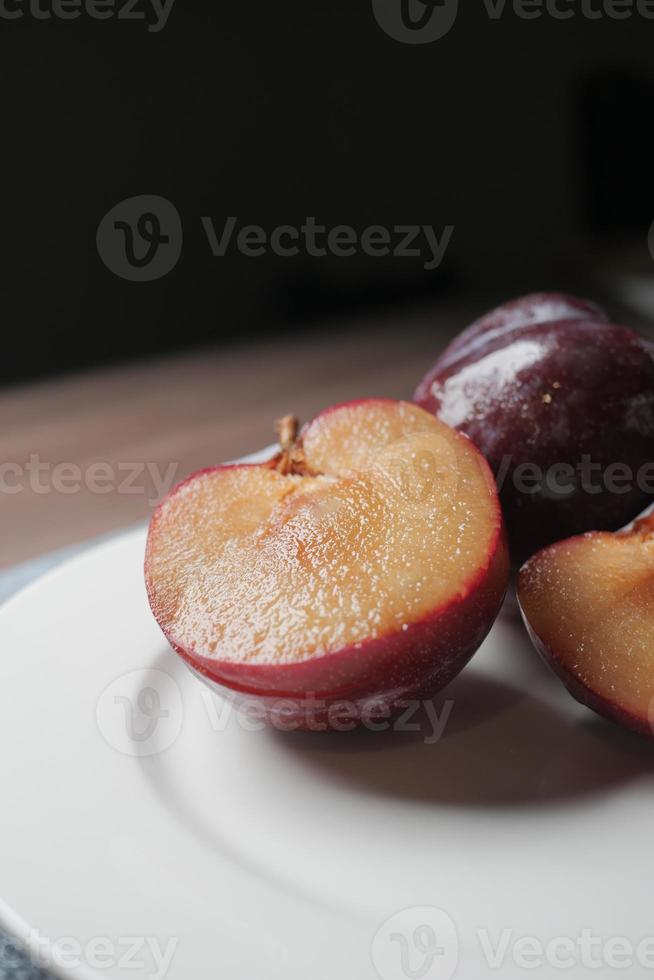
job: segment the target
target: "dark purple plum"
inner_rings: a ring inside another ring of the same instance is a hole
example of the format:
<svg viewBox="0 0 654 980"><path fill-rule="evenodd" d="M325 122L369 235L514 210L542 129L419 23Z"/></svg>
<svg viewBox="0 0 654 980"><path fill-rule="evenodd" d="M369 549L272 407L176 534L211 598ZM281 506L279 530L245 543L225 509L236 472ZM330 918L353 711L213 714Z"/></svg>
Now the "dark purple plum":
<svg viewBox="0 0 654 980"><path fill-rule="evenodd" d="M446 362L472 352L479 343L486 344L491 340L520 329L542 323L567 319L589 319L606 321L610 319L607 313L598 305L591 301L560 293L541 293L531 294L506 303L496 308L475 321L455 338L443 353L439 361Z"/></svg>
<svg viewBox="0 0 654 980"><path fill-rule="evenodd" d="M415 401L452 426L466 433L486 456L496 476L508 529L513 562L518 564L539 549L558 540L591 530L614 530L624 525L654 500L654 345L631 330L611 323L604 312L592 304L557 294L536 294L500 307L468 328L444 352L416 390Z"/></svg>

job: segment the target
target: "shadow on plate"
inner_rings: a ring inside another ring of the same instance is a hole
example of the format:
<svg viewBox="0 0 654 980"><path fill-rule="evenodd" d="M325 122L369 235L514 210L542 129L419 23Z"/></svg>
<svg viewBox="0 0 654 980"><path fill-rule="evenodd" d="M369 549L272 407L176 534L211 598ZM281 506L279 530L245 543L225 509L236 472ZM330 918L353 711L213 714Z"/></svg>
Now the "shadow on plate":
<svg viewBox="0 0 654 980"><path fill-rule="evenodd" d="M654 776L654 744L578 707L536 655L516 658L509 645L499 644L492 657L498 665L501 652L513 684L490 675L473 663L433 700L405 719L400 729L379 732L317 733L283 732L272 729L258 735L243 729L242 738L259 737L270 739L275 752L292 754L294 763L309 770L311 776L367 794L440 806L504 808L574 804L591 797L608 794L633 780ZM172 662L186 676L186 668L167 650L155 664L170 672ZM518 623L504 621L504 630L522 629Z"/></svg>
<svg viewBox="0 0 654 980"><path fill-rule="evenodd" d="M567 714L533 696L469 669L434 700L434 711L421 711L421 732L355 732L347 734L316 734L269 732L281 751L293 753L297 761L326 779L368 793L443 806L512 808L577 803L585 797L608 793L628 782L654 772L654 746L598 718L581 721L571 701ZM451 709L440 738L435 739L434 717L442 720L449 704Z"/></svg>

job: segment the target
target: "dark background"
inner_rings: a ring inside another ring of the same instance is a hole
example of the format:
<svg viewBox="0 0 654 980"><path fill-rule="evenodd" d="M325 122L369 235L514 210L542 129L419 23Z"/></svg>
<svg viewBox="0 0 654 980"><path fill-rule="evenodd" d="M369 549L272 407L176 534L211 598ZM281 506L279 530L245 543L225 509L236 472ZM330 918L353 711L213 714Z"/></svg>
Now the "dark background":
<svg viewBox="0 0 654 980"><path fill-rule="evenodd" d="M95 21L84 15L73 21L0 20L3 168L1 296L5 343L0 373L2 383L196 345L231 343L273 332L319 330L324 319L384 308L456 298L504 298L522 291L556 286L608 297L629 307L623 283L647 281L654 268L646 238L654 213L652 166L654 23L635 14L629 19L520 20L509 7L499 21L490 20L482 3L463 3L452 32L434 44L400 44L380 30L368 0L332 0L328 3L288 0L193 4L177 0L164 31L150 34L144 22ZM228 215L271 229L280 224L300 225L308 214L327 226L413 223L456 226L440 269L425 272L420 258L245 257L232 248L224 258L213 258L199 219L209 214L220 228ZM127 282L113 275L99 259L94 237L102 216L122 199L145 193L162 195L176 204L185 230L181 261L169 275L153 283Z"/></svg>

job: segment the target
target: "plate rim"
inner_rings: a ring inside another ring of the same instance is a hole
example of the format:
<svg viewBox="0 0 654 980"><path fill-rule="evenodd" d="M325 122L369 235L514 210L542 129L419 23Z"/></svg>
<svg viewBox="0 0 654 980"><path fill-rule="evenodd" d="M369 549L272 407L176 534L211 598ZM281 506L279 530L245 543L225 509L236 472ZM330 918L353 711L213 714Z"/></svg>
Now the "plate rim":
<svg viewBox="0 0 654 980"><path fill-rule="evenodd" d="M73 566L87 558L91 554L129 538L144 533L149 525L149 518L136 524L131 524L118 529L108 538L104 534L79 542L80 552L66 557L25 584L0 604L0 614L10 609L33 591L39 589L51 579L57 577L63 570ZM31 930L38 928L29 923L0 893L0 929L29 957L31 965L38 970L39 965L35 960L27 938ZM48 973L59 980L101 980L102 974L83 964L78 967L64 967L54 962L54 958L50 955L47 969ZM254 452L219 465L233 464L264 461L271 454L278 450L278 444L272 443ZM46 937L41 937L41 946L52 952L55 945Z"/></svg>

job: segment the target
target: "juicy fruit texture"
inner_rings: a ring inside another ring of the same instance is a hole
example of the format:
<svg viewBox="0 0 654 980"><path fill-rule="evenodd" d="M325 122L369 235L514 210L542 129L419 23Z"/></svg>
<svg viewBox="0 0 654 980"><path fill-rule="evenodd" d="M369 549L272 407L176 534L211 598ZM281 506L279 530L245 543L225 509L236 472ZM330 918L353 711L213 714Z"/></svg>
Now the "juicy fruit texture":
<svg viewBox="0 0 654 980"><path fill-rule="evenodd" d="M538 549L557 540L597 528L613 530L624 525L653 499L646 482L640 481L640 469L651 462L654 443L654 346L630 330L608 322L604 313L586 301L555 295L540 294L505 305L474 324L449 346L416 390L415 402L470 436L487 458L498 480L514 563L518 564Z"/></svg>
<svg viewBox="0 0 654 980"><path fill-rule="evenodd" d="M599 713L643 734L654 737L654 517L637 522L632 530L616 533L591 533L556 544L534 556L521 570L518 580L518 598L525 622L536 647L564 681L575 697Z"/></svg>
<svg viewBox="0 0 654 980"><path fill-rule="evenodd" d="M200 472L175 489L156 511L150 527L146 559L146 579L152 611L173 646L198 670L212 680L245 693L294 699L301 720L303 699L314 696L328 703L335 698L380 698L388 707L413 692L436 689L457 672L486 634L501 603L507 575L500 511L491 475L482 457L470 442L412 404L369 399L325 411L305 429L291 456L282 454L267 464L226 466ZM466 608L468 622L455 626Z"/></svg>

